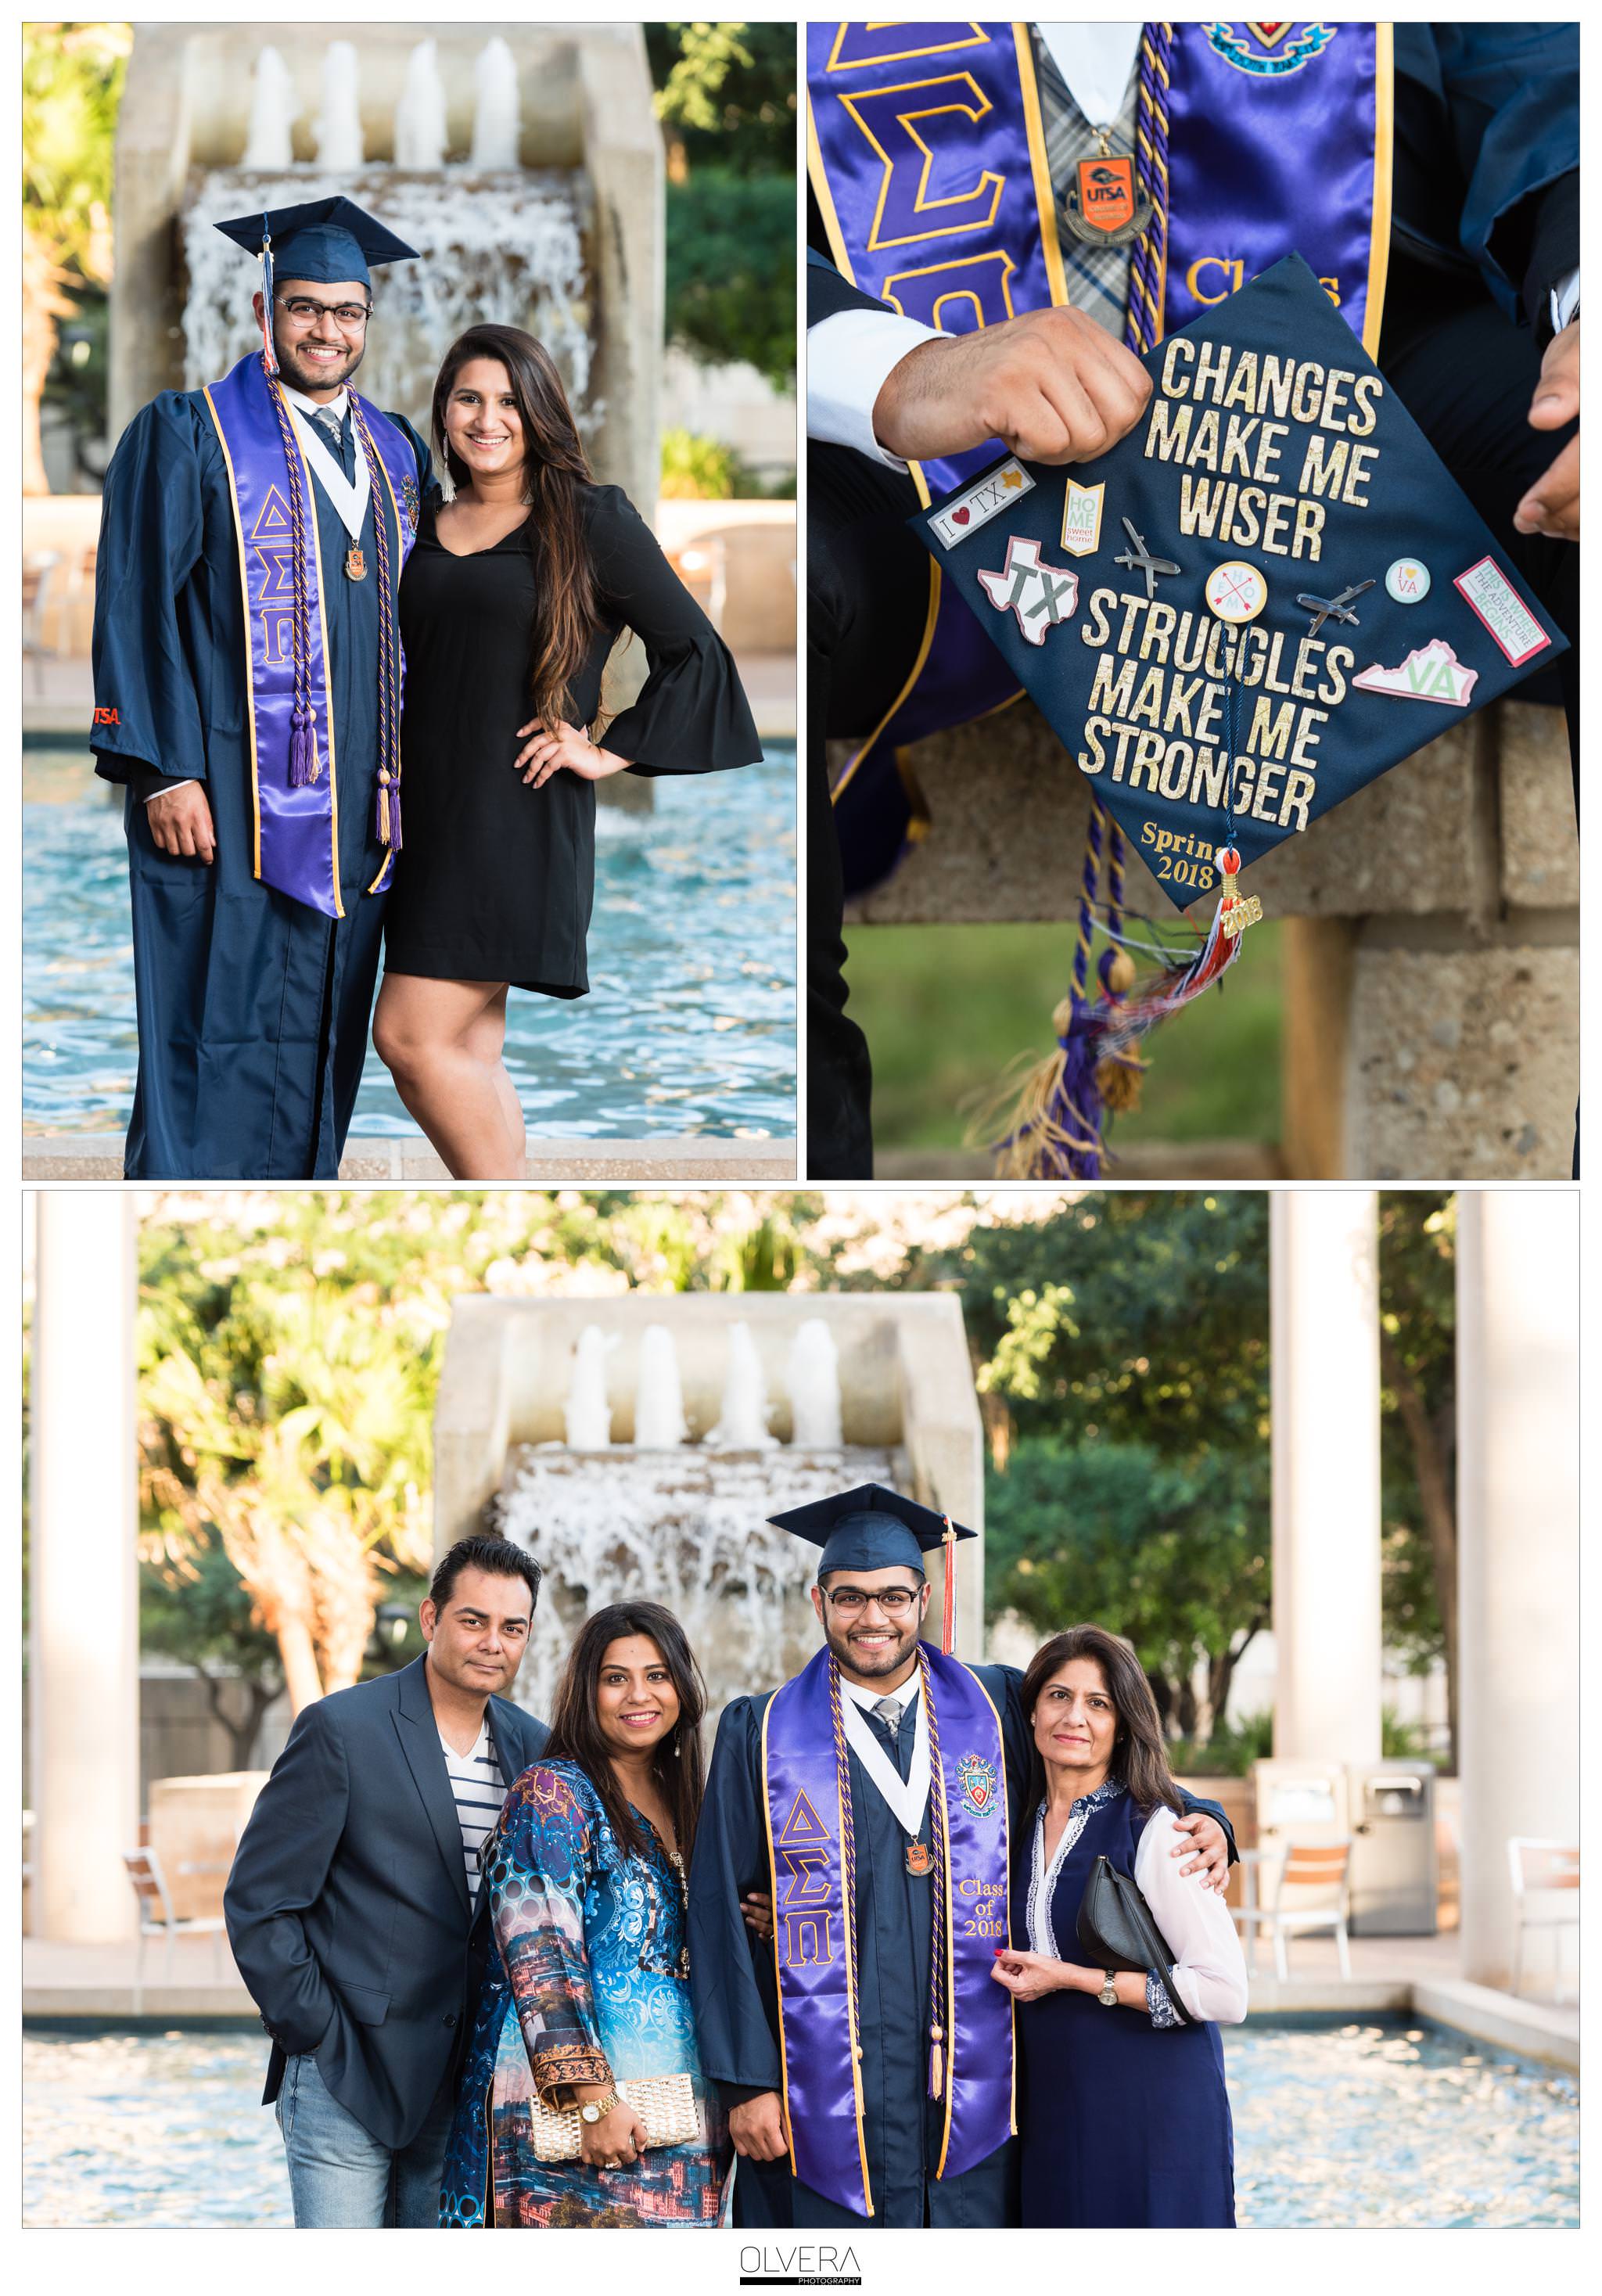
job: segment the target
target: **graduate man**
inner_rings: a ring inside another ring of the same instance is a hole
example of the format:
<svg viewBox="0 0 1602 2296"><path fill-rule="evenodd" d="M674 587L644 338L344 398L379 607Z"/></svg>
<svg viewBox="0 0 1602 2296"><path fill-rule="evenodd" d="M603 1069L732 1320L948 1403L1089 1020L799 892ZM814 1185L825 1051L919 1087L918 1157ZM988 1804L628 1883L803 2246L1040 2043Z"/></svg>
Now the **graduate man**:
<svg viewBox="0 0 1602 2296"><path fill-rule="evenodd" d="M254 303L264 342L207 389L160 394L125 430L107 472L96 578L94 747L98 774L126 787L140 1062L124 1164L128 1178L336 1178L366 1052L389 875L401 840L398 778L402 663L395 600L431 472L426 446L404 416L382 414L350 389L368 344L373 267L415 252L342 196L218 225L226 236L263 260Z"/></svg>
<svg viewBox="0 0 1602 2296"><path fill-rule="evenodd" d="M916 780L904 744L999 709L1016 682L963 644L961 605L932 613L930 573L909 528L923 479L936 499L953 481L943 466L999 439L1027 461L1070 464L1106 452L1140 420L1150 386L1129 344L1170 335L1290 252L1301 251L1570 645L1520 698L1563 701L1578 760L1579 28L1576 21L1363 24L1267 23L811 24L808 27L812 260L808 266L809 1172L814 1181L871 1174L870 1054L847 1009L842 898L882 882L919 824ZM856 753L831 802L825 739L850 740Z"/></svg>
<svg viewBox="0 0 1602 2296"><path fill-rule="evenodd" d="M1008 1943L1008 1842L1023 1809L1032 1740L1017 1697L1022 1676L1006 1666L970 1669L918 1639L931 1595L924 1555L946 1546L948 1581L955 1541L975 1534L895 1492L871 1483L772 1520L821 1550L812 1599L826 1644L801 1673L776 1692L734 1700L719 1724L690 1873L690 1956L700 2058L727 2103L737 2152L735 2220L744 2226L999 2226L1016 2221L1011 2005L989 1976L995 1952ZM1222 1883L1231 1845L1216 1806L1194 1802L1185 1820L1187 1871L1199 1861ZM772 1896L773 1937L748 1935L746 1901L757 1892Z"/></svg>

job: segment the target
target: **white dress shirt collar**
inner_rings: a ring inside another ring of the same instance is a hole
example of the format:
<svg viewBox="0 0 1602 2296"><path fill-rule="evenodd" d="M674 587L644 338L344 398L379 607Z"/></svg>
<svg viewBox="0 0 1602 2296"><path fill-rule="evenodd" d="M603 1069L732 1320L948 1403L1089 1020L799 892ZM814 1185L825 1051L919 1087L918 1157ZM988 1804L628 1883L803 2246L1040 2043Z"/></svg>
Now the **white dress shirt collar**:
<svg viewBox="0 0 1602 2296"><path fill-rule="evenodd" d="M280 381L285 398L294 406L314 418L328 412L342 421L348 406L349 391L343 385L333 398L325 400L315 399L288 385L280 374Z"/></svg>
<svg viewBox="0 0 1602 2296"><path fill-rule="evenodd" d="M853 1682L841 1675L842 1690L863 1710L871 1712L883 1697L895 1698L904 1710L916 1704L921 1697L921 1670L916 1670L910 1677L893 1690L879 1690Z"/></svg>
<svg viewBox="0 0 1602 2296"><path fill-rule="evenodd" d="M1138 57L1143 24L1137 21L1111 23L1038 23L1035 28L1084 118L1093 127L1111 126L1119 118Z"/></svg>

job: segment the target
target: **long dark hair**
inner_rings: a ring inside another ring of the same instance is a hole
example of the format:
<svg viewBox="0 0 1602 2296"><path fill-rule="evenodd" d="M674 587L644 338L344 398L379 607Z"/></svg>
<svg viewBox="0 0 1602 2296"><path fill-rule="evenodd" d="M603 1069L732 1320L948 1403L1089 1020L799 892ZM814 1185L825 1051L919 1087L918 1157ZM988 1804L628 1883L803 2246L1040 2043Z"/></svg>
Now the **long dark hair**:
<svg viewBox="0 0 1602 2296"><path fill-rule="evenodd" d="M593 478L558 370L544 346L522 329L486 323L464 332L447 353L434 387L431 412L432 444L458 490L470 483L471 472L449 447L443 416L462 367L475 359L491 359L505 368L521 420L525 451L524 496L535 512L528 526L530 549L539 557L541 574L531 648L530 690L533 714L551 730L571 711L571 688L602 620L597 580L586 535L581 490Z"/></svg>
<svg viewBox="0 0 1602 2296"><path fill-rule="evenodd" d="M1136 1804L1146 1811L1161 1804L1183 1816L1186 1806L1169 1766L1158 1709L1133 1644L1097 1624L1080 1624L1055 1635L1034 1654L1021 1685L1022 1704L1031 1726L1038 1701L1050 1680L1069 1662L1080 1659L1093 1660L1100 1669L1116 1715L1114 1748L1109 1775L1121 1777ZM1031 1747L1031 1810L1044 1798L1045 1768L1038 1747Z"/></svg>
<svg viewBox="0 0 1602 2296"><path fill-rule="evenodd" d="M597 1715L597 1685L607 1649L614 1643L634 1636L649 1639L660 1652L680 1702L678 1722L653 1751L653 1775L661 1795L671 1813L680 1855L687 1866L702 1797L703 1770L700 1727L706 1703L704 1683L683 1629L670 1611L653 1602L607 1604L585 1620L572 1646L555 1699L548 1744L541 1759L567 1759L581 1767L595 1788L625 1855L646 1856L647 1837L617 1780Z"/></svg>

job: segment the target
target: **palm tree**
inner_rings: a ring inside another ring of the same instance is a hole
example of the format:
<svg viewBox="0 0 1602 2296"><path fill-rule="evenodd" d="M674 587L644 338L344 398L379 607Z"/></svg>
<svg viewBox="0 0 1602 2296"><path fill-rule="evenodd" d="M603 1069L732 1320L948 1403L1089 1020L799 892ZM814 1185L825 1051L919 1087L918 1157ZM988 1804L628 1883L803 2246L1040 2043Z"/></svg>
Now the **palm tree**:
<svg viewBox="0 0 1602 2296"><path fill-rule="evenodd" d="M60 322L73 316L84 289L104 290L112 269L111 188L114 129L133 28L127 23L32 23L24 28L23 103L24 229L22 366L24 404L23 492L34 496L50 491L42 455L40 413L45 383L55 353Z"/></svg>

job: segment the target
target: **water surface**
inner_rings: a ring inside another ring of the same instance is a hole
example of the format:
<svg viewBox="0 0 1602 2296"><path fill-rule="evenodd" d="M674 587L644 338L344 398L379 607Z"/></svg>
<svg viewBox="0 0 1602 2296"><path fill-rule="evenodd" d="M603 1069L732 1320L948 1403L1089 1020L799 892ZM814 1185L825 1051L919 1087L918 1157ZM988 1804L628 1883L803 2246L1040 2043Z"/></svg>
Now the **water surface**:
<svg viewBox="0 0 1602 2296"><path fill-rule="evenodd" d="M597 808L596 909L589 939L591 995L570 1004L513 990L505 1054L532 1137L587 1139L703 1136L787 1139L794 1135L794 993L795 750L773 744L763 765L735 773L657 778L652 814ZM35 750L24 755L24 1130L121 1132L131 1107L137 1052L122 804L109 802L86 758ZM418 1136L375 1054L369 1049L352 1136Z"/></svg>

